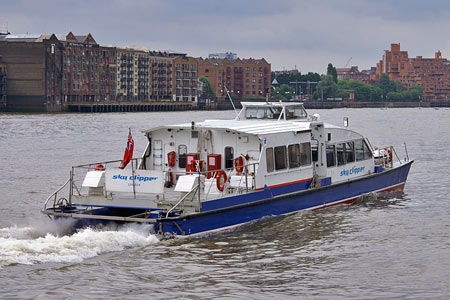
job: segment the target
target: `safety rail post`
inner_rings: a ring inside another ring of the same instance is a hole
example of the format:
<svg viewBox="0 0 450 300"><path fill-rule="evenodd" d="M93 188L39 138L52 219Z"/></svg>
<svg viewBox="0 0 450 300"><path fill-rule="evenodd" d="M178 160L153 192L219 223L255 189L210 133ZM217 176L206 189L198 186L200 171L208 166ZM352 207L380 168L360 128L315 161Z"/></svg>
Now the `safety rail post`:
<svg viewBox="0 0 450 300"><path fill-rule="evenodd" d="M72 166L70 174L70 180L69 197L69 205L72 205L72 200L71 202L73 191L73 187L74 181L73 183L74 173L74 167Z"/></svg>

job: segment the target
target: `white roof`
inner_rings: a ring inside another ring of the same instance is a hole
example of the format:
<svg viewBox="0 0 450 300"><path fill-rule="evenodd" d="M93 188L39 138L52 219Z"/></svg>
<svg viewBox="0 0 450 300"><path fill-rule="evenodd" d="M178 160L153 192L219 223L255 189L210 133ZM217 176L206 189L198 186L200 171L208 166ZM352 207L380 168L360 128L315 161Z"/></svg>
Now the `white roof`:
<svg viewBox="0 0 450 300"><path fill-rule="evenodd" d="M259 121L251 120L253 121L221 120L206 120L203 122L199 122L194 124L195 129L212 129L227 130L246 134L259 135L275 134L280 133L289 132L310 131L310 122L275 121ZM143 131L146 133L164 128L181 129L190 129L192 125L191 123L184 123L186 124L168 125L159 127Z"/></svg>

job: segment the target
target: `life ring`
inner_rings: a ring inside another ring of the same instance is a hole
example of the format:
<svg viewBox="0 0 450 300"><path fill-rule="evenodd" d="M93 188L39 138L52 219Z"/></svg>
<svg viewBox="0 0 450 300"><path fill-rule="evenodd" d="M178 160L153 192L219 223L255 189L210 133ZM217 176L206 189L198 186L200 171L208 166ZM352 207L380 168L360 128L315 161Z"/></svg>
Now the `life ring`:
<svg viewBox="0 0 450 300"><path fill-rule="evenodd" d="M227 177L226 173L222 170L217 173L215 179L216 177L216 184L217 188L219 191L223 191L226 183L227 181ZM220 182L223 181L223 184Z"/></svg>
<svg viewBox="0 0 450 300"><path fill-rule="evenodd" d="M105 171L105 169L104 165L100 164L97 164L94 170L97 171Z"/></svg>

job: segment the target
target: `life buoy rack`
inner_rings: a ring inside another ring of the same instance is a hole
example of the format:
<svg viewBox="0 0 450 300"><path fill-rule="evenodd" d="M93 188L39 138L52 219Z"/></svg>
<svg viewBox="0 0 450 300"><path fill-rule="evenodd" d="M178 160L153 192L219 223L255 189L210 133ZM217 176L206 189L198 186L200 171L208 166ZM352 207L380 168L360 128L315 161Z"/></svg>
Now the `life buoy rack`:
<svg viewBox="0 0 450 300"><path fill-rule="evenodd" d="M227 181L227 177L226 173L222 170L217 173L215 179L216 177L216 184L217 188L219 191L223 191L226 183Z"/></svg>
<svg viewBox="0 0 450 300"><path fill-rule="evenodd" d="M244 164L243 158L244 157L240 156L234 160L234 164L237 174L238 175L239 175L243 172L243 168Z"/></svg>
<svg viewBox="0 0 450 300"><path fill-rule="evenodd" d="M385 148L384 150L388 153L387 162L387 163L391 163L393 160L393 156L392 152L390 148Z"/></svg>
<svg viewBox="0 0 450 300"><path fill-rule="evenodd" d="M93 169L96 171L105 171L105 168L103 164L97 164L95 168Z"/></svg>
<svg viewBox="0 0 450 300"><path fill-rule="evenodd" d="M172 152L167 153L167 163L169 167L174 167L175 165L175 159L176 155L175 151L170 151Z"/></svg>

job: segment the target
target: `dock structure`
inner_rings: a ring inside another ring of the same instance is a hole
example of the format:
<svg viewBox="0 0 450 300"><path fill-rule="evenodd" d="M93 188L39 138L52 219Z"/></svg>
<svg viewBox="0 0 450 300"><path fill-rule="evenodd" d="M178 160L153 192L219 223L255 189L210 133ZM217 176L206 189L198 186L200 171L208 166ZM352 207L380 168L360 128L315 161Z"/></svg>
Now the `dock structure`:
<svg viewBox="0 0 450 300"><path fill-rule="evenodd" d="M67 111L72 112L91 112L95 113L118 112L137 112L160 111L179 111L192 110L197 109L197 103L193 102L112 102L82 103L78 102L76 103L69 103L65 105Z"/></svg>

